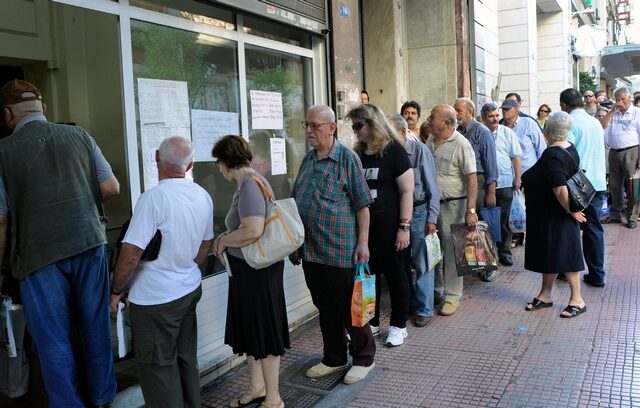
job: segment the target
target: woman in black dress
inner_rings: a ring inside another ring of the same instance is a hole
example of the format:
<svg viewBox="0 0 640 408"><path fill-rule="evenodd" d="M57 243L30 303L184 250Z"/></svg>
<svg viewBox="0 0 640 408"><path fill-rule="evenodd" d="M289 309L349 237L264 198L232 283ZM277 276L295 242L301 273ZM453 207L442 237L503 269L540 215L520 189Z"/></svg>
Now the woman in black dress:
<svg viewBox="0 0 640 408"><path fill-rule="evenodd" d="M369 264L372 273L378 277L384 273L389 290L391 301L391 312L389 332L385 344L390 347L402 345L407 335L406 322L409 316L410 289L406 271L410 266L410 227L413 208L413 193L414 185L413 172L406 148L406 143L387 121L381 110L372 104L364 104L354 108L346 115L352 122L352 127L358 140L354 148L362 163L367 183L375 201L369 208L370 216L369 237L370 260ZM376 292L377 298L374 318L369 322L374 336L380 334L380 279L376 278Z"/></svg>
<svg viewBox="0 0 640 408"><path fill-rule="evenodd" d="M522 175L522 181L526 202L526 222L525 269L543 274L541 292L527 305L526 310L531 311L553 306L552 295L553 284L558 273L564 273L570 286L571 294L568 305L560 316L567 318L574 317L586 311L586 306L580 292L580 272L584 269L583 254L581 244L579 223L586 222L584 212L569 212L569 195L566 182L578 169L579 157L575 147L567 141L572 124L572 118L565 112L557 112L549 116L543 133L549 145L536 164Z"/></svg>
<svg viewBox="0 0 640 408"><path fill-rule="evenodd" d="M253 156L249 144L241 136L225 136L215 144L212 154L221 173L226 179L237 183L237 188L225 221L227 231L219 235L213 243L213 252L223 261L228 259L230 271L225 341L239 355L246 354L250 377L249 392L230 403L230 407L241 407L261 402L261 407L284 408L279 392L279 375L280 357L290 345L283 281L284 260L257 271L245 261L240 248L255 242L263 234L266 211L266 202L256 177L274 194L266 179L249 166Z"/></svg>

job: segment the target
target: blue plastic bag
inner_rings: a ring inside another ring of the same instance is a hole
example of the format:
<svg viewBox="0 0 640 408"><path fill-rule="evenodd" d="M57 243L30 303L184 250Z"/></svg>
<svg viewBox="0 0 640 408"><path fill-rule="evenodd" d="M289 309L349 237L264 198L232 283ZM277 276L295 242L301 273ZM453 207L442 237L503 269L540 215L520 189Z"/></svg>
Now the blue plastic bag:
<svg viewBox="0 0 640 408"><path fill-rule="evenodd" d="M376 276L370 274L368 263L363 264L357 264L352 295L351 308L351 312L352 326L359 327L365 326L375 315L376 293L375 280Z"/></svg>
<svg viewBox="0 0 640 408"><path fill-rule="evenodd" d="M526 226L526 210L525 205L524 198L520 190L514 190L513 195L513 199L509 219L509 227L513 233L520 233L525 232Z"/></svg>
<svg viewBox="0 0 640 408"><path fill-rule="evenodd" d="M488 225L490 237L496 242L501 242L501 222L500 224L501 216L501 207L482 207L478 209L479 213L479 216L481 220L485 221Z"/></svg>

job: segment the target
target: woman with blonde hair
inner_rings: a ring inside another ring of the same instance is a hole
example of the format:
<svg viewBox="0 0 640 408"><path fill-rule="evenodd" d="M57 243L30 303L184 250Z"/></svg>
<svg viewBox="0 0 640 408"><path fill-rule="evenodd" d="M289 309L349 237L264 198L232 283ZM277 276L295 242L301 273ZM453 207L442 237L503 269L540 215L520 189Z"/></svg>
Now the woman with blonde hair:
<svg viewBox="0 0 640 408"><path fill-rule="evenodd" d="M414 185L413 172L406 148L406 143L389 123L381 109L371 104L357 106L346 115L352 122L352 128L358 140L353 148L360 158L368 185L375 202L370 207L370 225L369 236L374 238L369 241L371 273L377 276L384 273L391 298L391 308L390 327L385 344L391 347L401 345L407 336L406 323L409 316L409 284L405 270L410 267L410 230L413 207L413 193ZM376 313L370 324L373 334L380 335L380 302L376 302ZM378 300L381 292L378 279L376 290Z"/></svg>

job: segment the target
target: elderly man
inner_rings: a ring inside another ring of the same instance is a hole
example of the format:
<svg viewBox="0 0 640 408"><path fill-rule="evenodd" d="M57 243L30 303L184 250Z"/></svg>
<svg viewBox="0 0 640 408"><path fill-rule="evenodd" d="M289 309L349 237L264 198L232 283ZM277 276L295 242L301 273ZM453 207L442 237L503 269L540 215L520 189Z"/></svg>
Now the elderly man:
<svg viewBox="0 0 640 408"><path fill-rule="evenodd" d="M505 99L501 106L504 121L503 125L513 130L517 136L521 146L522 154L521 168L523 173L527 170L541 157L546 145L541 131L535 120L528 117L519 116L519 107L517 102L512 99Z"/></svg>
<svg viewBox="0 0 640 408"><path fill-rule="evenodd" d="M499 261L503 266L512 266L511 238L512 234L509 225L509 221L514 189L519 189L521 185L521 167L520 163L522 152L520 144L516 135L511 129L499 124L499 114L497 105L488 102L481 109L482 120L489 129L495 141L498 176L496 192L496 203L501 209L501 241L498 245Z"/></svg>
<svg viewBox="0 0 640 408"><path fill-rule="evenodd" d="M196 306L201 296L201 267L205 264L213 239L213 204L209 193L184 175L193 167L193 149L189 140L179 136L164 139L155 154L160 184L139 197L117 261L111 293L110 307L115 311L131 278L135 275L129 294L131 324L138 375L146 405L156 407L200 407L199 371L197 361L197 335ZM162 243L157 259L140 262L141 255L158 229L162 234Z"/></svg>
<svg viewBox="0 0 640 408"><path fill-rule="evenodd" d="M569 113L573 120L573 124L568 139L575 147L580 157L580 166L585 172L587 177L597 191L595 196L588 207L584 210L586 222L580 224L583 231L582 235L583 249L585 261L589 271L583 278L584 282L592 286L601 287L605 286L604 255L604 231L600 221L602 205L606 192L606 176L604 146L604 132L599 121L591 116L583 107L583 100L578 89L569 88L562 91L559 98L562 111Z"/></svg>
<svg viewBox="0 0 640 408"><path fill-rule="evenodd" d="M621 223L621 213L624 209L624 214L627 221L627 227L633 230L637 226L636 222L638 215L638 210L633 197L627 197L626 207L622 207L624 201L623 194L625 185L629 179L640 166L638 149L640 138L640 108L631 105L629 88L622 87L614 91L615 105L600 122L605 129L605 142L610 148L608 159L609 163L609 186L612 200L610 211L609 223Z"/></svg>
<svg viewBox="0 0 640 408"><path fill-rule="evenodd" d="M450 105L436 105L432 110L428 119L430 136L426 143L434 157L437 183L441 192L440 209L437 225L444 254L444 261L439 264L440 273L436 273L435 280L435 289L443 303L439 314L446 316L454 314L458 309L463 290L463 278L458 276L453 250L453 246L450 225L464 222L470 227L474 227L478 220L475 207L477 198L476 162L473 148L468 140L455 130L457 126L456 112Z"/></svg>
<svg viewBox="0 0 640 408"><path fill-rule="evenodd" d="M440 194L435 177L435 169L433 157L429 150L423 143L411 140L408 136L408 124L400 114L394 114L388 117L393 126L406 141L408 146L408 154L414 173L414 198L411 229L411 254L412 264L416 271L416 279L414 284L411 268L407 269L410 285L411 309L415 311L415 318L414 322L417 327L424 327L429 323L433 314L434 278L434 270L428 268L427 250L425 240L425 236L436 232L437 220L438 219Z"/></svg>
<svg viewBox="0 0 640 408"><path fill-rule="evenodd" d="M5 122L13 133L0 141L0 259L4 259L10 223L10 254L12 275L19 280L27 326L37 349L50 407L64 407L107 406L115 398L115 378L112 358L108 297L109 288L105 230L102 204L119 193L119 184L93 138L84 130L78 127L54 124L47 121L41 92L27 81L13 80L0 89L0 101ZM72 344L73 330L79 329L82 345ZM86 391L78 386L81 382L86 382ZM81 381L78 376L83 369L85 379Z"/></svg>
<svg viewBox="0 0 640 408"><path fill-rule="evenodd" d="M419 141L420 128L420 124L419 120L421 115L421 107L419 103L413 100L404 103L401 107L400 113L406 121L408 125L409 133L409 139Z"/></svg>
<svg viewBox="0 0 640 408"><path fill-rule="evenodd" d="M344 378L345 383L350 384L364 379L374 367L375 343L369 324L362 327L351 326L350 306L354 280L354 264L369 262L368 236L369 228L369 206L373 201L366 182L359 159L353 151L339 143L335 135L337 127L334 113L329 106L319 105L310 109L303 125L311 149L302 161L293 192L305 229L305 241L302 248L290 257L292 263L297 264L302 260L305 277L314 305L318 308L321 331L324 345L322 361L306 371L307 377L318 378L346 368L348 364L345 328L350 336L349 351L353 359L353 365Z"/></svg>

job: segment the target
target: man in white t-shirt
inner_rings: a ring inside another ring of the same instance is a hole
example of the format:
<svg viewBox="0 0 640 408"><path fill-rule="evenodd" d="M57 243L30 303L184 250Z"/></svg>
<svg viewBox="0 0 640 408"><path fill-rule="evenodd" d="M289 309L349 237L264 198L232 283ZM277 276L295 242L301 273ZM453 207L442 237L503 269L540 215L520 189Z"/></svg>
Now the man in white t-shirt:
<svg viewBox="0 0 640 408"><path fill-rule="evenodd" d="M201 267L205 264L213 239L213 205L211 197L203 188L184 176L193 167L193 149L190 141L182 137L176 136L164 140L156 152L156 160L160 182L158 186L142 194L138 200L118 258L111 293L110 307L115 311L130 279L129 297L133 340L140 385L147 406L169 406L200 407L199 371L197 364L197 336L196 305L201 296ZM163 237L157 260L141 261L141 255L158 229Z"/></svg>

